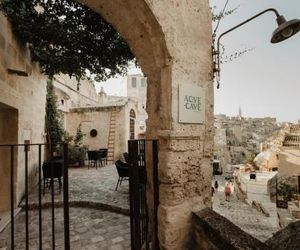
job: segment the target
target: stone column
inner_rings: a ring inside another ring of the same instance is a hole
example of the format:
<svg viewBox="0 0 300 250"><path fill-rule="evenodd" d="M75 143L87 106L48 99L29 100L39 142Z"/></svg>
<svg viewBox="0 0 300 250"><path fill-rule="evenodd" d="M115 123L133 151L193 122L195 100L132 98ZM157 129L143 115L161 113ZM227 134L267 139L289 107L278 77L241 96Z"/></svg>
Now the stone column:
<svg viewBox="0 0 300 250"><path fill-rule="evenodd" d="M187 1L177 0L116 0L112 1L100 0L80 0L99 13L117 29L130 46L148 80L147 107L148 118L146 137L160 139L159 158L160 194L159 219L159 236L161 249L185 249L184 245L190 225L191 212L211 205L211 197L210 183L212 172L211 164L213 137L213 97L212 74L212 44L211 15L208 0L191 0ZM178 89L180 84L189 84L201 86L205 92L205 121L201 124L186 124L178 122Z"/></svg>
<svg viewBox="0 0 300 250"><path fill-rule="evenodd" d="M211 44L211 22L208 1L152 1L150 6L162 27L171 58L170 62L159 73L148 75L148 97L147 110L149 117L147 124L147 138L159 138L159 173L160 185L159 189L160 201L158 212L158 218L159 222L158 233L161 249L185 249L185 244L188 238L190 227L191 212L200 210L205 207L211 207L211 187L212 165L213 137L213 87L211 73ZM191 84L203 87L205 94L205 123L199 124L179 123L178 110L179 102L178 90L180 84Z"/></svg>

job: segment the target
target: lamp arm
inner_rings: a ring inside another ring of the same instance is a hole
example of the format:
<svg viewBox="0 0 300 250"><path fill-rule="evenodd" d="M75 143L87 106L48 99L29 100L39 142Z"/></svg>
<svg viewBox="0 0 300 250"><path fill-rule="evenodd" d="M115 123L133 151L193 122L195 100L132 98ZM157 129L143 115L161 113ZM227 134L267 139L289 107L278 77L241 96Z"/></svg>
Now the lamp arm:
<svg viewBox="0 0 300 250"><path fill-rule="evenodd" d="M218 78L219 78L220 70L220 40L223 36L232 31L236 29L254 19L262 15L267 12L271 11L274 12L277 17L279 17L280 16L277 10L273 8L269 8L255 15L239 24L222 33L218 38L217 43L217 51L215 53L217 57L217 68L216 70ZM219 87L219 84L218 85Z"/></svg>

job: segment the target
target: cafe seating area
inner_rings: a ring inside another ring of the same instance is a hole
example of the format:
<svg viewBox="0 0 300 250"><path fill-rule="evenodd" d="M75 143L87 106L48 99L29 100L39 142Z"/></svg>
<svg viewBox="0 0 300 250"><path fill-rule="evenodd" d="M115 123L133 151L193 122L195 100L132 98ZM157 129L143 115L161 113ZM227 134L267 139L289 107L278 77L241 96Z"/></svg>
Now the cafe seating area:
<svg viewBox="0 0 300 250"><path fill-rule="evenodd" d="M93 167L97 169L99 167L103 167L107 165L107 154L108 150L103 148L98 150L93 150L87 151L88 159L88 168Z"/></svg>

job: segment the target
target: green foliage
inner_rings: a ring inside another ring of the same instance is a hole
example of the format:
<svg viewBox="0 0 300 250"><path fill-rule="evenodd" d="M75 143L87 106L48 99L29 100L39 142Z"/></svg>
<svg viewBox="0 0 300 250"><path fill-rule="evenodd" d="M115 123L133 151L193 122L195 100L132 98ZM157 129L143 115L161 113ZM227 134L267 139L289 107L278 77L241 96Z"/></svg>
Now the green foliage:
<svg viewBox="0 0 300 250"><path fill-rule="evenodd" d="M60 143L62 142L65 136L65 133L62 120L62 115L57 109L57 98L54 92L53 81L48 79L47 84L46 106L46 130L48 142L53 144Z"/></svg>
<svg viewBox="0 0 300 250"><path fill-rule="evenodd" d="M80 162L79 163L84 161L87 148L86 146L78 147L79 146L69 145L68 150L68 163L70 164L74 164L78 162Z"/></svg>
<svg viewBox="0 0 300 250"><path fill-rule="evenodd" d="M290 201L292 196L292 194L296 193L296 188L285 182L280 182L277 189L278 195L282 196L285 200Z"/></svg>
<svg viewBox="0 0 300 250"><path fill-rule="evenodd" d="M87 135L83 133L81 129L81 124L80 124L77 129L76 134L73 140L74 141L74 145L77 146L81 146L82 144L83 138Z"/></svg>
<svg viewBox="0 0 300 250"><path fill-rule="evenodd" d="M83 133L81 129L81 123L77 128L77 130L75 136L69 136L70 140L69 139L68 155L69 163L73 164L77 162L83 162L85 158L86 150L87 152L87 147L83 145L82 144L83 138L87 135Z"/></svg>
<svg viewBox="0 0 300 250"><path fill-rule="evenodd" d="M87 69L90 74L94 74L96 80L104 80L113 76L126 73L128 62L134 58L132 53L126 42L122 39L117 31L98 14L82 4L72 0L2 0L0 3L0 8L8 18L12 25L14 32L20 40L28 45L32 53L32 59L40 64L43 72L51 77L59 73L69 74L79 79L87 77Z"/></svg>
<svg viewBox="0 0 300 250"><path fill-rule="evenodd" d="M75 136L72 136L64 130L62 113L57 109L57 98L55 94L52 80L48 80L47 85L47 89L46 112L46 129L48 141L50 143L53 145L64 142L65 143L69 143L68 150L68 158L70 165L79 162L83 162L85 157L86 150L86 146L82 146L82 142L85 135L81 129L81 123L78 127ZM62 149L61 145L57 145L55 150L61 153Z"/></svg>

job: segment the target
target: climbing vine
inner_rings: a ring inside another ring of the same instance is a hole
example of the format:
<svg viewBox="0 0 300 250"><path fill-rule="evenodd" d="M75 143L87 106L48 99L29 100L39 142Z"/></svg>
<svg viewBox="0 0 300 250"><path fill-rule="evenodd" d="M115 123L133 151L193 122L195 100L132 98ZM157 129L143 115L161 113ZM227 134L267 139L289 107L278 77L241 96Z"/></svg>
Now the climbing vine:
<svg viewBox="0 0 300 250"><path fill-rule="evenodd" d="M75 76L78 80L91 74L95 76L96 80L104 80L113 76L126 73L128 63L134 59L133 55L125 40L122 39L118 32L97 13L96 13L83 4L77 2L72 0L0 0L0 9L7 17L11 23L14 32L19 39L24 43L26 43L31 51L33 61L39 62L43 73L51 77L60 72L71 76Z"/></svg>

